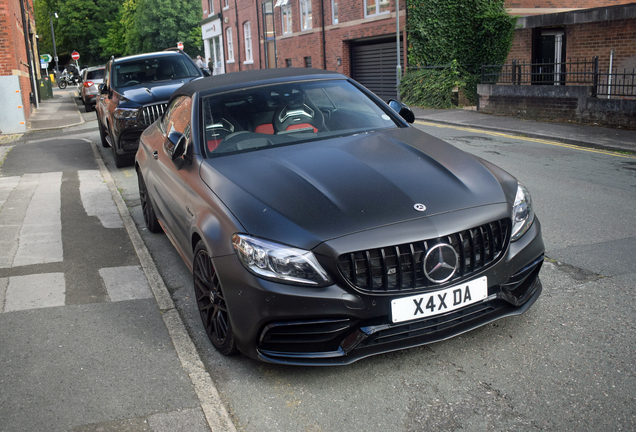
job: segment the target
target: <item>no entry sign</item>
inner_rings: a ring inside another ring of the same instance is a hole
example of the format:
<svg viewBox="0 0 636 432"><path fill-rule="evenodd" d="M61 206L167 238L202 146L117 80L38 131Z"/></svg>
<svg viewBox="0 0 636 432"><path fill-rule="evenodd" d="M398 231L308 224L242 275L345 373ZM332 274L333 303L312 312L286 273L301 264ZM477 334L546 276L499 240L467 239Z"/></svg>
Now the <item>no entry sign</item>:
<svg viewBox="0 0 636 432"><path fill-rule="evenodd" d="M79 60L80 56L80 55L77 51L73 51L71 57L74 60Z"/></svg>

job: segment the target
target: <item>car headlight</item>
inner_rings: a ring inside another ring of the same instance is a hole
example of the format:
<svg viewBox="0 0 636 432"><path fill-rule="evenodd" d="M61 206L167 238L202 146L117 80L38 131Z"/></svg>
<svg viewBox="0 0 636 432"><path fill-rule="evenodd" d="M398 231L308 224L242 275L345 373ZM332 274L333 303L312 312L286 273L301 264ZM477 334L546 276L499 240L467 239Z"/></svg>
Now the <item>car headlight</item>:
<svg viewBox="0 0 636 432"><path fill-rule="evenodd" d="M330 284L331 280L325 271L320 265L312 252L278 244L249 236L240 234L233 234L232 241L235 252L246 269L259 277L285 283L319 286Z"/></svg>
<svg viewBox="0 0 636 432"><path fill-rule="evenodd" d="M138 108L116 108L114 112L114 117L117 119L132 119L137 118L139 110Z"/></svg>
<svg viewBox="0 0 636 432"><path fill-rule="evenodd" d="M532 224L534 219L534 214L531 197L526 187L519 182L515 200L512 211L512 224L513 222L511 241L515 241L522 237L525 234Z"/></svg>

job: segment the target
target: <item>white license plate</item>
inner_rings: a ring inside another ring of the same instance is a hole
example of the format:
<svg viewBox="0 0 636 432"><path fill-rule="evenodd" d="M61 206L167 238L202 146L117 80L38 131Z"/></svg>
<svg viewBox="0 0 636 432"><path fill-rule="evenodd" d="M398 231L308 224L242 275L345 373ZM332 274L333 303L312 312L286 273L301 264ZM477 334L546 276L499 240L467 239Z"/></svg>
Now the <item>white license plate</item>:
<svg viewBox="0 0 636 432"><path fill-rule="evenodd" d="M482 277L471 281L442 290L403 298L395 299L391 301L392 317L393 323L430 317L440 314L446 313L481 301L488 297L488 292L487 277Z"/></svg>

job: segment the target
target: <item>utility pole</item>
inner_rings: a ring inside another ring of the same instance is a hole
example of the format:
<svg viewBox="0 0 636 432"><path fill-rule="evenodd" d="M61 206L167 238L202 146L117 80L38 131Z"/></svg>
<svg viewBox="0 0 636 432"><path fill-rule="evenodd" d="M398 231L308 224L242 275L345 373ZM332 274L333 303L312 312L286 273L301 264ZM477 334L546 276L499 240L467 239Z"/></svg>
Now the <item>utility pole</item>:
<svg viewBox="0 0 636 432"><path fill-rule="evenodd" d="M59 78L59 63L56 49L56 45L54 31L52 20L53 15L57 18L58 18L57 13L51 14L53 13L49 12L50 20L50 26L52 35L52 39L54 54L54 59L56 63L55 68L56 74L55 72L55 76L56 84Z"/></svg>

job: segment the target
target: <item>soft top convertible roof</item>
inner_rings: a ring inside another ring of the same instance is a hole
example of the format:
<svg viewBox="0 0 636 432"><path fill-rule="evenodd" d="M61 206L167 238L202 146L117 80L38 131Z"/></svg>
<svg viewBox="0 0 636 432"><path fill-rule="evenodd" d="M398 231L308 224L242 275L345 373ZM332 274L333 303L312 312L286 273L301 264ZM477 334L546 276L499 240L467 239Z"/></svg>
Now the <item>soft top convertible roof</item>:
<svg viewBox="0 0 636 432"><path fill-rule="evenodd" d="M173 98L180 95L191 96L195 93L200 92L211 93L261 85L282 82L312 79L347 79L347 77L336 72L310 68L272 68L229 73L212 76L194 80L181 87L173 93Z"/></svg>

